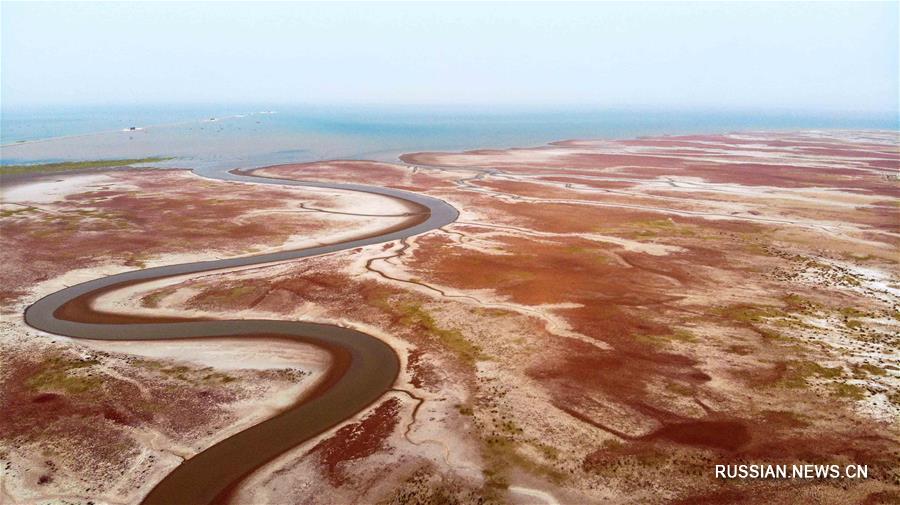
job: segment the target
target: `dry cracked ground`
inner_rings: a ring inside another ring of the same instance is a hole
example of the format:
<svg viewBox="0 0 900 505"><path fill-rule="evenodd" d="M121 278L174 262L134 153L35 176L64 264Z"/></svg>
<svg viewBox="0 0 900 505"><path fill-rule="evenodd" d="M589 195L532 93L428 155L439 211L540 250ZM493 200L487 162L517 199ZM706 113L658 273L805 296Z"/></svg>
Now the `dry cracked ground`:
<svg viewBox="0 0 900 505"><path fill-rule="evenodd" d="M309 320L351 326L383 339L395 348L404 366L394 390L359 415L256 471L233 496L233 503L894 503L900 499L900 257L900 141L896 132L809 131L650 138L618 141L565 141L537 148L404 155L397 164L351 161L288 165L257 170L257 175L390 186L443 198L462 212L456 223L410 239L313 258L157 281L106 294L94 302L105 309L145 314ZM185 458L299 400L328 365L328 356L316 349L279 341L228 340L179 343L91 343L42 334L23 325L20 313L34 299L72 283L138 267L301 247L397 225L406 209L396 201L353 193L206 181L183 171L148 170L62 175L4 187L2 218L2 412L0 423L3 502L131 503ZM868 479L717 480L715 464L867 464Z"/></svg>

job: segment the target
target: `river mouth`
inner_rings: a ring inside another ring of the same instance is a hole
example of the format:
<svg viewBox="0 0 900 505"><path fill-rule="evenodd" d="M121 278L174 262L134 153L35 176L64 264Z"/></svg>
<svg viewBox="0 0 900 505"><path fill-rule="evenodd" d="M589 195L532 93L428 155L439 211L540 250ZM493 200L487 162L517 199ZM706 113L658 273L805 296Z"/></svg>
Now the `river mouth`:
<svg viewBox="0 0 900 505"><path fill-rule="evenodd" d="M229 337L253 339L287 339L319 347L330 353L331 365L325 375L303 399L275 416L223 440L186 460L154 487L141 503L162 505L224 503L245 477L274 458L351 417L373 403L392 387L400 370L400 360L392 348L375 337L349 328L299 321L259 320L221 320L142 316L97 311L92 306L93 300L102 295L128 286L182 275L292 260L398 240L439 228L456 220L459 212L447 203L436 198L395 189L352 184L293 181L256 176L249 172L207 171L199 174L215 179L263 184L302 186L372 193L403 201L412 211L404 222L382 230L347 240L308 248L232 258L164 266L126 272L77 284L51 294L30 305L25 312L25 323L42 331L75 338L98 340L172 340Z"/></svg>

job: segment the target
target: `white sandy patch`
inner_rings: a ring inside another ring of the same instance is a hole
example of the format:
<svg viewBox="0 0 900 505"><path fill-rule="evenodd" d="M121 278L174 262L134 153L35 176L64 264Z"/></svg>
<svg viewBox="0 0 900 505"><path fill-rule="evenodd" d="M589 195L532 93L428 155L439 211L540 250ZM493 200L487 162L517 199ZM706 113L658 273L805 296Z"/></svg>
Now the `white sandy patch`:
<svg viewBox="0 0 900 505"><path fill-rule="evenodd" d="M686 251L687 250L679 246L669 245L650 242L642 242L623 238L604 235L585 234L584 238L595 241L611 243L623 247L626 251L644 253L655 256L664 256L673 253Z"/></svg>
<svg viewBox="0 0 900 505"><path fill-rule="evenodd" d="M510 486L508 489L510 494L514 496L518 495L525 498L524 502L514 499L513 500L514 503L526 503L530 504L543 503L549 505L559 505L559 503L553 495L543 491L536 489L517 486Z"/></svg>
<svg viewBox="0 0 900 505"><path fill-rule="evenodd" d="M891 296L895 304L900 302L900 279L881 270L869 267L865 267L846 262L840 262L841 266L852 272L865 288L875 293L886 294Z"/></svg>
<svg viewBox="0 0 900 505"><path fill-rule="evenodd" d="M51 203L62 199L69 195L101 187L115 182L117 189L122 189L123 183L105 174L67 175L60 174L60 180L36 180L9 187L0 188L3 203Z"/></svg>
<svg viewBox="0 0 900 505"><path fill-rule="evenodd" d="M559 163L558 158L571 155L584 154L596 154L596 150L588 149L562 148L542 146L535 148L516 148L505 150L487 150L477 153L473 152L459 153L438 153L434 156L436 165L459 166L490 166L552 164Z"/></svg>
<svg viewBox="0 0 900 505"><path fill-rule="evenodd" d="M204 339L173 341L113 341L77 340L82 345L100 351L120 352L154 359L182 361L223 370L256 369L278 369L299 368L323 371L330 365L330 358L327 352L311 345L293 341L278 339L240 338L210 338Z"/></svg>
<svg viewBox="0 0 900 505"><path fill-rule="evenodd" d="M403 214L411 212L411 208L398 199L370 193L319 188L303 187L304 191L325 196L331 197L331 202L328 206L317 207L332 211L373 215L392 215Z"/></svg>
<svg viewBox="0 0 900 505"><path fill-rule="evenodd" d="M277 187L281 190L297 192L299 201L304 201L303 195L305 192L307 198L312 195L327 199L328 203L309 206L313 208L336 212L384 216L406 214L414 210L400 199L372 193L337 189L306 186L302 187L287 185ZM243 184L259 188L259 184L246 181L228 181L229 184ZM263 177L270 175L276 177L283 176L265 170L261 170L256 174ZM296 181L303 181L299 177Z"/></svg>
<svg viewBox="0 0 900 505"><path fill-rule="evenodd" d="M372 235L404 222L408 217L380 217L378 218L367 218L361 219L357 218L345 223L346 229L329 231L318 233L313 238L305 234L291 236L286 243L273 250L281 250L302 249L324 244L328 244L346 241L363 236Z"/></svg>

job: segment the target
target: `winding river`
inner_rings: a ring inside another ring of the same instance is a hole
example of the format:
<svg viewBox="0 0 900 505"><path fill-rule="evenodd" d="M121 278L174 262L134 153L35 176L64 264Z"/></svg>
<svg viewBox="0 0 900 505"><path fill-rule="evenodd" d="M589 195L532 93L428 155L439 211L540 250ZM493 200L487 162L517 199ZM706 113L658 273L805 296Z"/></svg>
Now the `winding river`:
<svg viewBox="0 0 900 505"><path fill-rule="evenodd" d="M160 318L100 312L92 308L91 301L101 294L131 285L174 276L297 259L403 239L452 223L458 218L458 210L438 198L392 189L355 184L313 182L266 178L237 171L198 169L194 173L210 178L231 181L333 189L372 193L402 200L422 210L405 224L373 235L309 248L218 260L195 262L130 271L74 285L44 297L27 308L25 314L26 323L42 331L69 337L99 340L159 340L230 337L291 339L325 348L332 355L332 365L326 375L302 401L279 414L219 442L183 462L154 487L141 503L147 505L195 505L226 502L240 481L267 462L356 414L378 399L393 386L400 369L400 361L393 349L377 338L348 328L307 322L271 320L221 320L178 318Z"/></svg>

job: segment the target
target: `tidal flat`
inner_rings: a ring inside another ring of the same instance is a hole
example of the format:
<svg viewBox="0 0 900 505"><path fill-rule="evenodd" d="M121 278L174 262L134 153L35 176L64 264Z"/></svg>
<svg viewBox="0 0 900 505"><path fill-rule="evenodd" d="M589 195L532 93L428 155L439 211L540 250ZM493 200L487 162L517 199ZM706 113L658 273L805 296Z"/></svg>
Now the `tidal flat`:
<svg viewBox="0 0 900 505"><path fill-rule="evenodd" d="M360 413L259 468L234 490L234 503L284 502L449 503L644 503L742 501L842 503L896 499L900 404L900 268L897 261L900 186L895 178L900 152L894 131L796 131L566 141L530 148L408 153L395 162L340 160L269 166L251 172L263 177L369 184L438 197L461 211L456 222L414 237L312 258L163 279L108 293L94 301L96 310L152 317L306 320L349 327L381 339L395 350L403 367L392 391ZM4 396L15 415L0 422L7 474L3 490L14 504L55 496L99 502L136 501L181 460L303 398L329 363L314 349L260 348L225 341L179 354L177 342L150 351L123 344L108 348L38 332L23 324L20 313L33 301L66 285L134 268L305 247L394 227L410 210L387 199L334 190L285 188L200 179L187 171L142 169L53 176L54 192L13 189L3 201L3 322ZM723 482L715 478L715 465L738 461L788 465L822 461L869 466L869 479ZM88 449L86 436L104 442Z"/></svg>

